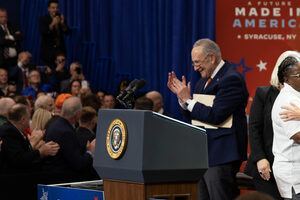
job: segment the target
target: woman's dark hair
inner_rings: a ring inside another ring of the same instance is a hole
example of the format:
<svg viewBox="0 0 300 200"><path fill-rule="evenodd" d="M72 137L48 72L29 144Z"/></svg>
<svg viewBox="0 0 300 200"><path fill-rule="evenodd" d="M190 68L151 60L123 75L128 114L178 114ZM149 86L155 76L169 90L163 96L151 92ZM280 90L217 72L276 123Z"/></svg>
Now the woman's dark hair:
<svg viewBox="0 0 300 200"><path fill-rule="evenodd" d="M286 58L285 58L279 66L278 71L278 75L277 73L279 81L282 85L284 82L284 77L287 77L288 75L288 71L296 65L299 61L297 58L290 56Z"/></svg>
<svg viewBox="0 0 300 200"><path fill-rule="evenodd" d="M68 87L68 91L67 89L68 93L70 93L71 95L72 86L74 82L79 82L81 88L81 80L77 79L73 80L72 80L69 85Z"/></svg>

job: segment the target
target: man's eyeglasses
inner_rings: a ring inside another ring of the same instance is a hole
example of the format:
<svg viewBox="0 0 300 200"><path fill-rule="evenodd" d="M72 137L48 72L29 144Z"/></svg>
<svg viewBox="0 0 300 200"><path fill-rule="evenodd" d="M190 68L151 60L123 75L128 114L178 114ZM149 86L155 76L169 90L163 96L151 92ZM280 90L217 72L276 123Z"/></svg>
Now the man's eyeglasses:
<svg viewBox="0 0 300 200"><path fill-rule="evenodd" d="M288 75L290 76L300 78L300 73L293 75Z"/></svg>
<svg viewBox="0 0 300 200"><path fill-rule="evenodd" d="M196 60L192 62L192 66L199 66L199 65L204 63L208 55L208 54L203 58L205 59L200 60Z"/></svg>

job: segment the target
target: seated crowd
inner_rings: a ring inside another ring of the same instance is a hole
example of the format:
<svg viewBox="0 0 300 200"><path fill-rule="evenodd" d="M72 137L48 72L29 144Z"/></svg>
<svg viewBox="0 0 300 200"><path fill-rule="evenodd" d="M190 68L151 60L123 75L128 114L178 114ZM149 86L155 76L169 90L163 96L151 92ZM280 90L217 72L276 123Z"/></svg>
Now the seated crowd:
<svg viewBox="0 0 300 200"><path fill-rule="evenodd" d="M21 52L19 55L20 70L24 73L18 78L15 77L9 78L6 69L0 67L0 85L1 89L0 106L0 177L9 182L16 179L20 182L25 181L27 185L24 190L29 187L33 197L36 193L36 183L57 183L74 181L93 180L100 178L92 166L94 155L96 137L97 113L98 109L108 109L121 108L117 102L114 95L101 90L96 93L93 92L83 74L81 64L77 62L72 62L68 75L65 62L66 58L63 54L58 54L55 61L57 64L56 72L52 73L47 72L44 68L38 67L30 63L31 54L27 52ZM163 104L161 95L157 92L152 91L136 99L135 109L153 110L162 113L163 109ZM121 91L125 89L131 81L126 80L121 82L117 91ZM4 186L5 189L13 186L8 183Z"/></svg>

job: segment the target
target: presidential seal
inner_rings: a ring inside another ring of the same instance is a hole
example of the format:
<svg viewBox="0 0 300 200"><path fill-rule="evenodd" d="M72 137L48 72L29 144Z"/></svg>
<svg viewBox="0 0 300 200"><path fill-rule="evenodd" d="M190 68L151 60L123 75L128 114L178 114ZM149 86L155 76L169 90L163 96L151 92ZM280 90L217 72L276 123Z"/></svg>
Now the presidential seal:
<svg viewBox="0 0 300 200"><path fill-rule="evenodd" d="M106 141L106 146L108 153L109 154L111 158L116 159L120 158L125 151L126 150L127 140L127 133L126 124L122 121L119 119L114 119L111 123L107 132Z"/></svg>

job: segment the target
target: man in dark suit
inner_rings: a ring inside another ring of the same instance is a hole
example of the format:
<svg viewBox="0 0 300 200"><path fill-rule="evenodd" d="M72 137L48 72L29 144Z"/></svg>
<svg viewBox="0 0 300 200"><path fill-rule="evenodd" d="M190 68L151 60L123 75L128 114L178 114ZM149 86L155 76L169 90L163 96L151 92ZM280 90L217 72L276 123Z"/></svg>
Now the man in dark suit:
<svg viewBox="0 0 300 200"><path fill-rule="evenodd" d="M0 8L0 67L2 68L6 68L9 73L9 67L14 66L17 64L17 58L18 52L20 51L21 45L20 47L20 42L23 38L23 37L20 31L15 28L10 22L8 22L7 10L3 8Z"/></svg>
<svg viewBox="0 0 300 200"><path fill-rule="evenodd" d="M86 151L86 146L88 142L92 142L95 139L96 135L93 131L97 123L97 113L95 109L90 106L85 106L87 107L83 107L79 122L79 126L77 130L77 136L81 147L81 151L84 152Z"/></svg>
<svg viewBox="0 0 300 200"><path fill-rule="evenodd" d="M232 126L228 128L207 129L207 134L209 163L209 167L200 182L200 199L220 199L225 200L234 199L238 192L236 185L235 178L242 161L247 159L247 128L245 112L245 108L247 104L248 97L248 93L244 79L241 75L230 63L222 60L220 49L216 43L208 39L200 39L194 45L191 53L194 70L200 72L202 77L197 83L195 89L194 94L216 95L212 107L203 104L193 99L190 93L190 83L186 84L186 80L183 75L181 82L172 71L169 75L168 86L177 97L186 117L215 125L219 125L232 115L233 117Z"/></svg>
<svg viewBox="0 0 300 200"><path fill-rule="evenodd" d="M71 174L79 177L75 177L81 180L86 178L87 173L92 172L92 167L93 157L95 145L95 140L85 146L87 151L83 152L80 151L80 144L76 135L75 129L75 125L78 121L81 113L82 106L79 98L75 97L71 97L64 101L62 108L61 115L57 119L51 123L46 131L46 141L52 141L56 142L60 145L60 149L57 155L53 157L47 159L44 166L45 170L57 173ZM66 182L70 180L65 179Z"/></svg>
<svg viewBox="0 0 300 200"><path fill-rule="evenodd" d="M29 124L30 114L28 107L22 104L14 104L8 112L8 121L0 129L0 136L3 140L2 149L0 153L3 160L3 167L1 171L0 196L1 199L9 199L13 196L17 199L36 199L36 193L37 195L36 187L38 183L43 183L45 176L40 170L41 169L42 159L48 156L52 156L56 154L59 148L58 144L51 142L45 143L40 141L43 135L41 130L36 130L34 131L29 139L23 134ZM23 185L18 192L14 194L11 193L11 188L15 187L16 183Z"/></svg>
<svg viewBox="0 0 300 200"><path fill-rule="evenodd" d="M6 173L10 173L14 174L19 173L23 173L36 172L41 169L41 159L48 156L52 156L56 154L59 148L58 144L51 141L44 144L39 142L41 139L40 134L32 133L34 135L30 140L24 135L24 131L29 127L30 114L29 110L25 105L21 104L16 104L11 107L8 113L8 121L0 127L0 136L3 141L2 150L1 152L3 160L3 171Z"/></svg>
<svg viewBox="0 0 300 200"><path fill-rule="evenodd" d="M55 63L54 65L56 54L61 52L66 55L66 49L63 34L68 34L71 32L67 24L64 16L59 11L59 4L58 0L49 0L48 5L48 14L40 17L39 22L39 30L42 37L40 56L44 64L51 67L53 72L54 70Z"/></svg>

